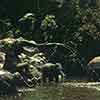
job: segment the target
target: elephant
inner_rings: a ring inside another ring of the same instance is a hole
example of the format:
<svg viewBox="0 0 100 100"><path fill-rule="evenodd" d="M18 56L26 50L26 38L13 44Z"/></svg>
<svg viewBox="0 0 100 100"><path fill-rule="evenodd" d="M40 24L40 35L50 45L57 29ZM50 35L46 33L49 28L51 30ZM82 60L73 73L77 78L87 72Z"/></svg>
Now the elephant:
<svg viewBox="0 0 100 100"><path fill-rule="evenodd" d="M46 59L45 55L44 54L39 52L38 48L31 48L27 46L24 46L23 48L23 52L19 55L18 56L20 60L20 64L19 62L16 67L17 67L17 71L19 71L20 72L22 77L22 81L25 81L23 82L27 85L26 86L30 87L34 87L38 84L39 86L41 82L41 72L38 71L36 67L37 66L41 65L41 64L45 63Z"/></svg>
<svg viewBox="0 0 100 100"><path fill-rule="evenodd" d="M5 52L6 56L5 54L5 59L3 68L4 70L8 70L9 72L13 73L17 71L16 65L21 62L20 61L19 55L23 52L27 54L25 55L28 55L28 60L29 62L27 63L26 59L24 59L26 64L22 67L18 68L19 69L21 74L26 77L23 78L27 80L29 78L25 76L29 76L31 77L29 70L28 72L29 64L30 64L43 67L41 72L43 77L44 82L45 80L45 74L50 82L51 81L54 80L58 82L59 79L57 78L60 76L64 76L63 71L59 70L58 72L58 68L55 68L59 65L51 63L48 64L48 61L47 56L50 54L46 55L48 54L42 55L45 53L44 50L45 47L49 48L53 47L52 48L56 46L59 47L59 46L64 48L66 48L64 44L58 43L41 43L39 44L34 41L30 41L23 38L22 37L18 38L8 37L10 38L5 38L1 40L0 41L0 45L4 45L0 48L1 49ZM48 69L48 71L47 72L44 70ZM24 63L24 61L23 61L20 63ZM40 53L40 51L42 52L44 53ZM61 55L60 58L62 58ZM33 63L36 62L38 63ZM58 58L57 56L56 58ZM57 59L56 61L58 61ZM52 67L53 65L53 69Z"/></svg>
<svg viewBox="0 0 100 100"><path fill-rule="evenodd" d="M87 65L88 74L89 80L90 81L100 81L100 56L96 56L98 57L94 57L92 60L91 59Z"/></svg>
<svg viewBox="0 0 100 100"><path fill-rule="evenodd" d="M47 79L49 83L53 81L55 81L57 83L60 81L59 78L60 75L63 82L64 78L64 74L65 75L63 71L63 69L60 63L51 63L49 62L37 68L40 72L41 70L42 75L42 79L43 83L47 83Z"/></svg>
<svg viewBox="0 0 100 100"><path fill-rule="evenodd" d="M19 86L23 86L23 85L30 88L37 86L35 85L40 85L41 81L41 74L37 69L37 68L32 65L27 63L26 61L25 63L21 63L17 64L17 70L20 74L20 78L18 79L21 81L17 81L17 85Z"/></svg>

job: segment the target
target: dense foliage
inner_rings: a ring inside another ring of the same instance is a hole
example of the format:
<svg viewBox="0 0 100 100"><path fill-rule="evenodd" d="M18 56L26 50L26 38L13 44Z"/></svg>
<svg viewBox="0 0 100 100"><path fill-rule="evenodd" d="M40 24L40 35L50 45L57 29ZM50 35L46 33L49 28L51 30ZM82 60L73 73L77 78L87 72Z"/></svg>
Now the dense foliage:
<svg viewBox="0 0 100 100"><path fill-rule="evenodd" d="M88 62L89 60L95 56L99 55L100 29L100 9L98 6L88 2L88 1L82 5L82 1L80 0L66 0L62 3L59 5L60 2L55 2L45 1L44 4L41 1L39 9L36 4L36 6L32 6L32 0L28 1L29 2L22 0L23 1L16 0L16 2L10 1L12 6L13 3L14 4L11 8L10 3L5 9L5 16L3 8L1 9L2 17L1 15L0 26L0 37L1 39L5 37L12 37L17 38L21 36L27 39L28 40L33 40L39 43L55 42L59 42L64 44L70 47L70 50L68 47L66 51L67 55L64 51L64 61L60 60L64 65L65 66L70 66L70 68L66 68L64 69L71 71L69 70L73 68L77 70L78 68L81 70L80 66L82 66ZM6 7L4 6L8 3L5 1L6 0L2 1L2 6ZM58 53L63 53L64 50L57 48L58 51L61 51ZM57 52L54 56L60 57ZM17 7L18 9L17 14L15 10ZM24 14L28 12L28 14L24 15ZM23 8L23 4L24 2L24 6ZM56 49L52 50L55 51ZM11 9L14 8L14 10ZM9 16L9 18L6 17Z"/></svg>

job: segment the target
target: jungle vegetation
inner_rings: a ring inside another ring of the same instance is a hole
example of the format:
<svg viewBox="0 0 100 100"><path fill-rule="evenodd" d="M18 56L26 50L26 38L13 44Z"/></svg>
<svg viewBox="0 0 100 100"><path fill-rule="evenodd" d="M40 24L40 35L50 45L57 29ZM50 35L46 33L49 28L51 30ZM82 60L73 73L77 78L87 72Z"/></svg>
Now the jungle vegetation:
<svg viewBox="0 0 100 100"><path fill-rule="evenodd" d="M84 71L85 67L89 61L90 60L95 56L99 56L100 55L99 50L100 52L100 13L99 0L98 1L98 3L87 0L63 0L64 2L60 4L60 2L52 2L49 0L44 0L43 2L39 0L39 4L34 0L1 0L0 7L0 38L1 40L7 37L11 37L16 38L22 37L30 41L32 40L38 43L61 43L67 46L69 48L65 50L64 48L56 47L51 47L52 50L53 48L53 52L57 52L50 58L51 60L49 61L55 60L61 62L64 68L65 72L69 74L70 75L77 75L84 74ZM29 13L34 14L30 17L28 17L24 14ZM47 49L43 49L41 50L46 52L49 50L45 51ZM57 50L58 52L54 51Z"/></svg>

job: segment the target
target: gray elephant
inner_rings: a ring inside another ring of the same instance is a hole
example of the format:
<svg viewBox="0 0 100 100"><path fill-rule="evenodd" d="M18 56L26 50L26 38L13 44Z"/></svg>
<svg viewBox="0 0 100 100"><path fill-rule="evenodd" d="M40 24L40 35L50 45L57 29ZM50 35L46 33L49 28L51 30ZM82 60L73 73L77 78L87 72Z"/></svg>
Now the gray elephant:
<svg viewBox="0 0 100 100"><path fill-rule="evenodd" d="M100 56L96 57L95 56L92 60L91 59L87 65L88 74L89 80L90 81L100 81Z"/></svg>
<svg viewBox="0 0 100 100"><path fill-rule="evenodd" d="M40 70L42 74L42 77L43 83L47 83L48 80L49 83L53 81L58 82L59 82L59 77L60 75L63 82L64 78L64 74L63 69L61 65L62 64L56 63L57 64L51 63L47 63L43 65L39 67L38 66L38 70Z"/></svg>

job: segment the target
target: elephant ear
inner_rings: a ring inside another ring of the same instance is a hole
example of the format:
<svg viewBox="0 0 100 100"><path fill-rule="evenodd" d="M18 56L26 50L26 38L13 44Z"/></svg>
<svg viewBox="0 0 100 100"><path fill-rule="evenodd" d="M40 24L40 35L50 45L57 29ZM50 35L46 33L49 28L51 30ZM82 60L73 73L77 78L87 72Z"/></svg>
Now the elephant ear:
<svg viewBox="0 0 100 100"><path fill-rule="evenodd" d="M38 78L41 77L41 72L39 72L37 68L31 65L30 64L29 70L31 74L34 78Z"/></svg>

